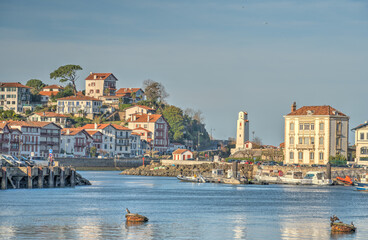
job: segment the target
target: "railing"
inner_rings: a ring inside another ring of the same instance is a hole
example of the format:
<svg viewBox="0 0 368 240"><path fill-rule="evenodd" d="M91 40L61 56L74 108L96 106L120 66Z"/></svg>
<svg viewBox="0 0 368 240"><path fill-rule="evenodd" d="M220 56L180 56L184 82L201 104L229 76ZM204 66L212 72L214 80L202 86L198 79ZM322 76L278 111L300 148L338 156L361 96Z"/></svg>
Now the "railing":
<svg viewBox="0 0 368 240"><path fill-rule="evenodd" d="M102 143L102 140L100 139L94 139L93 142L96 143Z"/></svg>
<svg viewBox="0 0 368 240"><path fill-rule="evenodd" d="M44 136L60 136L60 133L49 133L41 132L41 134L39 135Z"/></svg>
<svg viewBox="0 0 368 240"><path fill-rule="evenodd" d="M11 139L10 142L13 143L19 143L20 141L20 139Z"/></svg>
<svg viewBox="0 0 368 240"><path fill-rule="evenodd" d="M58 145L59 143L58 142L46 141L40 141L40 144L43 145Z"/></svg>
<svg viewBox="0 0 368 240"><path fill-rule="evenodd" d="M76 147L83 147L87 145L86 143L78 143L80 142L76 143L73 145Z"/></svg>
<svg viewBox="0 0 368 240"><path fill-rule="evenodd" d="M316 146L313 144L297 144L296 147L298 149L312 149Z"/></svg>
<svg viewBox="0 0 368 240"><path fill-rule="evenodd" d="M0 138L0 142L2 143L7 142L5 143L9 142L9 139L4 139Z"/></svg>

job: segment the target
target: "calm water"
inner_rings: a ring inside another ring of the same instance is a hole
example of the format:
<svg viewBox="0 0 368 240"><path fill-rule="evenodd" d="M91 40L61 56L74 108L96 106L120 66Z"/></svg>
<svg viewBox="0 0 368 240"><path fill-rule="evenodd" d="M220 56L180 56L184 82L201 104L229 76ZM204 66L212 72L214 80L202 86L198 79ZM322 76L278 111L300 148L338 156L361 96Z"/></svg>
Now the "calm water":
<svg viewBox="0 0 368 240"><path fill-rule="evenodd" d="M355 191L350 187L320 187L271 185L267 186L247 185L236 186L217 184L203 184L179 182L176 178L121 176L116 172L79 172L85 177L91 180L93 186L59 189L8 190L0 192L0 239L7 239L368 239L368 194ZM353 221L358 228L357 233L346 235L330 235L329 217L334 214L348 222ZM137 226L126 226L124 216L126 207L135 212L146 215L151 221Z"/></svg>

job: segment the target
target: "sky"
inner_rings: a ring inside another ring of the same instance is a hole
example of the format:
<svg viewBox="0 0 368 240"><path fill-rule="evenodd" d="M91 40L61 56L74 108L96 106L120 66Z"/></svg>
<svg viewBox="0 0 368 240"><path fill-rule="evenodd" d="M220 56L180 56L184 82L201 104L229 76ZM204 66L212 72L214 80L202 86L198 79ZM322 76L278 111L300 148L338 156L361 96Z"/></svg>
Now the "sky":
<svg viewBox="0 0 368 240"><path fill-rule="evenodd" d="M236 123L239 111L247 111L250 123L250 139L256 136L262 139L263 144L279 145L284 139L284 116L290 112L291 105L295 100L298 108L304 106L329 105L350 116L350 129L368 120L368 0L273 0L163 1L86 0L82 1L66 0L61 1L23 0L14 1L0 0L0 82L20 82L24 84L30 79L37 78L48 84L58 83L48 75L62 65L76 64L84 68L78 74L77 90L85 89L84 80L90 72L112 72L118 79L117 87L142 87L143 80L150 79L162 83L170 95L166 101L183 109L189 108L202 111L207 130L217 139L227 139L236 135ZM349 142L354 144L354 133L350 131Z"/></svg>

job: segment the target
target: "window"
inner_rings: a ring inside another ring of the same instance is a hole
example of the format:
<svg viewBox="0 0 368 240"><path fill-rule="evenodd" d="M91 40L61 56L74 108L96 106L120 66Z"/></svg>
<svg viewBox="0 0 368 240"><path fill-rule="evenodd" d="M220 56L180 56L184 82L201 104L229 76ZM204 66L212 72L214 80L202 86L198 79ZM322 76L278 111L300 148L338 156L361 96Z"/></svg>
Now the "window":
<svg viewBox="0 0 368 240"><path fill-rule="evenodd" d="M304 124L304 130L309 130L310 129L310 125L308 124Z"/></svg>
<svg viewBox="0 0 368 240"><path fill-rule="evenodd" d="M294 144L294 137L290 137L289 142L291 143L289 144Z"/></svg>
<svg viewBox="0 0 368 240"><path fill-rule="evenodd" d="M324 143L324 139L325 138L321 137L319 139L319 145L323 145Z"/></svg>
<svg viewBox="0 0 368 240"><path fill-rule="evenodd" d="M314 137L311 137L311 144L315 144Z"/></svg>
<svg viewBox="0 0 368 240"><path fill-rule="evenodd" d="M320 131L324 131L324 123L320 123L319 125L319 129Z"/></svg>
<svg viewBox="0 0 368 240"><path fill-rule="evenodd" d="M303 152L299 152L298 154L298 158L299 160L303 160Z"/></svg>
<svg viewBox="0 0 368 240"><path fill-rule="evenodd" d="M299 126L299 130L303 130L303 124L300 124Z"/></svg>
<svg viewBox="0 0 368 240"><path fill-rule="evenodd" d="M336 138L336 146L339 147L341 146L341 138Z"/></svg>
<svg viewBox="0 0 368 240"><path fill-rule="evenodd" d="M341 123L337 123L336 127L336 131L341 131Z"/></svg>
<svg viewBox="0 0 368 240"><path fill-rule="evenodd" d="M99 93L101 91L98 89L97 88L96 93Z"/></svg>
<svg viewBox="0 0 368 240"><path fill-rule="evenodd" d="M299 137L299 144L303 144L303 138L301 137Z"/></svg>
<svg viewBox="0 0 368 240"><path fill-rule="evenodd" d="M320 152L319 155L319 160L323 160L323 154L324 156L323 152Z"/></svg>
<svg viewBox="0 0 368 240"><path fill-rule="evenodd" d="M361 154L365 154L363 155L368 154L368 148L366 147L362 147L361 150Z"/></svg>
<svg viewBox="0 0 368 240"><path fill-rule="evenodd" d="M314 160L314 152L310 152L310 160Z"/></svg>
<svg viewBox="0 0 368 240"><path fill-rule="evenodd" d="M364 140L364 133L361 133L360 136L360 140Z"/></svg>
<svg viewBox="0 0 368 240"><path fill-rule="evenodd" d="M305 137L304 140L304 144L309 144L309 137Z"/></svg>

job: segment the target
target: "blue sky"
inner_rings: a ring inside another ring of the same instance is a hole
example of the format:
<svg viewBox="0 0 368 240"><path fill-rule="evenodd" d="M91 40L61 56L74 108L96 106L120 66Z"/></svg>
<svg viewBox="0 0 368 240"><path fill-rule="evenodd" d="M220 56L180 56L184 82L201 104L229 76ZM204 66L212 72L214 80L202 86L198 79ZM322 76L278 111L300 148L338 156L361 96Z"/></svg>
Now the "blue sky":
<svg viewBox="0 0 368 240"><path fill-rule="evenodd" d="M77 64L83 67L77 87L84 90L84 78L91 72L112 72L119 79L118 87L141 87L144 80L148 78L162 83L170 94L168 102L184 109L191 108L202 111L208 131L213 128L214 138L223 139L235 136L237 115L239 111L248 111L250 121L250 131L261 138L263 143L277 145L283 141L283 116L289 113L292 102L296 100L298 107L310 105L330 105L350 116L350 129L367 120L368 84L368 2L355 0L303 0L179 1L28 1L0 1L0 81L18 81L23 83L34 77L50 84L55 82L49 79L49 73L64 64ZM355 140L350 133L350 143Z"/></svg>

